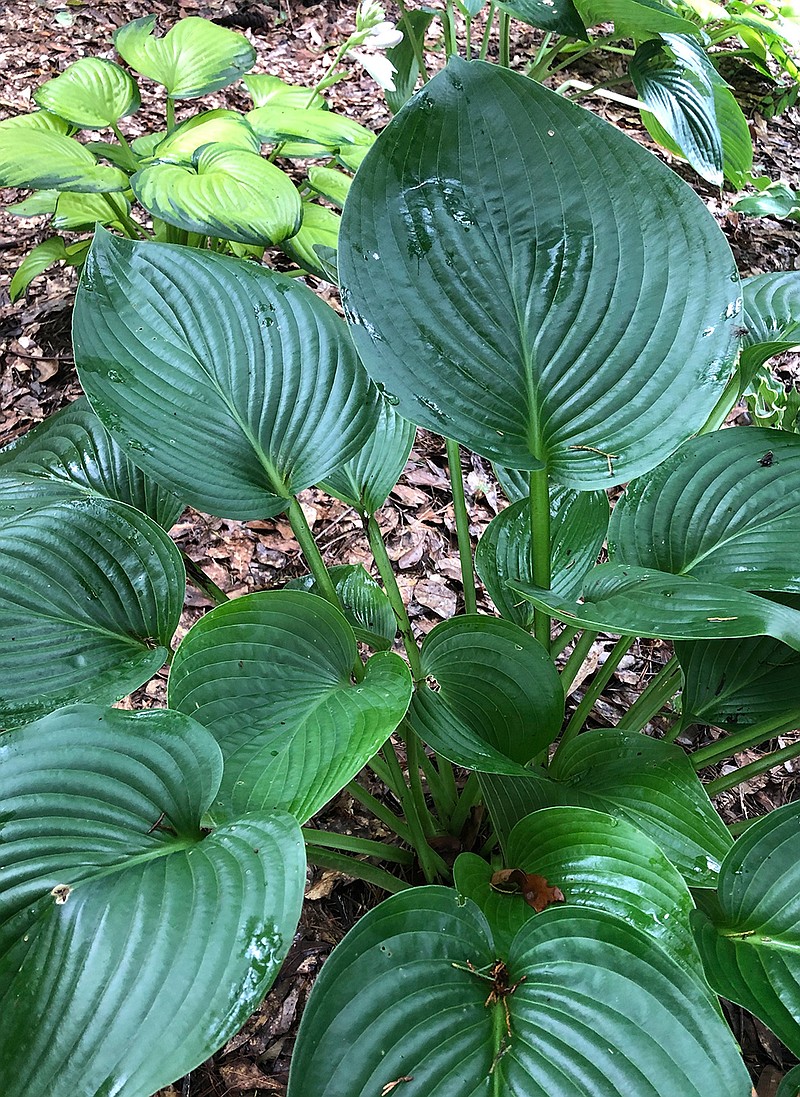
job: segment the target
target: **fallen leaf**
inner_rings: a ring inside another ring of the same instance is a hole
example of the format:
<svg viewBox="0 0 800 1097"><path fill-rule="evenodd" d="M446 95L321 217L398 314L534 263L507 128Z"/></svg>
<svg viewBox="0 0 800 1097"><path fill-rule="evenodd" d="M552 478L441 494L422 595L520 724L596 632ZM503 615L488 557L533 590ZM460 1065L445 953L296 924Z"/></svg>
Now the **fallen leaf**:
<svg viewBox="0 0 800 1097"><path fill-rule="evenodd" d="M520 869L503 869L494 873L491 880L491 886L496 890L504 894L520 894L528 905L532 907L537 913L541 913L548 906L556 902L565 902L565 896L559 887L549 885L545 877L537 874L526 874Z"/></svg>

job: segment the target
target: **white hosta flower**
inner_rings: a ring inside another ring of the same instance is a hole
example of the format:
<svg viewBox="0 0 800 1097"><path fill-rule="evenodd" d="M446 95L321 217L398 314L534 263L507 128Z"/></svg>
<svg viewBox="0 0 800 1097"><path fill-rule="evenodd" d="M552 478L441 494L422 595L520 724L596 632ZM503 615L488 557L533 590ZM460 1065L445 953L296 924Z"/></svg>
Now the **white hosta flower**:
<svg viewBox="0 0 800 1097"><path fill-rule="evenodd" d="M357 9L355 18L356 24L356 28L358 32L367 31L386 20L385 11L381 3L370 0L362 0Z"/></svg>
<svg viewBox="0 0 800 1097"><path fill-rule="evenodd" d="M356 13L356 31L345 45L352 47L347 50L346 56L357 60L377 83L385 90L396 91L394 76L397 70L390 60L379 52L398 46L403 41L403 35L392 22L386 19L384 7L374 0L361 0Z"/></svg>
<svg viewBox="0 0 800 1097"><path fill-rule="evenodd" d="M397 70L388 57L380 53L368 53L361 51L353 50L348 53L349 57L358 61L372 78L382 89L390 91L396 91L394 76Z"/></svg>
<svg viewBox="0 0 800 1097"><path fill-rule="evenodd" d="M364 44L367 49L383 50L398 46L403 40L403 33L397 29L393 22L385 20L372 27L367 38L365 39Z"/></svg>

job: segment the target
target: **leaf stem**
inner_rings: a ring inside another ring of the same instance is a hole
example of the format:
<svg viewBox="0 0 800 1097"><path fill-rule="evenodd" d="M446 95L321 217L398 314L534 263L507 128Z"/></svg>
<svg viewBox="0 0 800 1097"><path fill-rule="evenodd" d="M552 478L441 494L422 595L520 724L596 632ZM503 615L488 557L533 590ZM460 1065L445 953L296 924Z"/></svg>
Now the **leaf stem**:
<svg viewBox="0 0 800 1097"><path fill-rule="evenodd" d="M425 776L429 791L433 800L437 814L440 819L448 818L456 806L457 794L451 794L434 762L423 748L419 752L420 763Z"/></svg>
<svg viewBox="0 0 800 1097"><path fill-rule="evenodd" d="M742 386L738 368L737 368L727 383L720 397L706 422L697 433L702 434L714 432L721 428L730 412L736 404Z"/></svg>
<svg viewBox="0 0 800 1097"><path fill-rule="evenodd" d="M216 585L197 563L192 560L184 551L180 549L188 580L208 597L217 606L221 605L229 600L229 596Z"/></svg>
<svg viewBox="0 0 800 1097"><path fill-rule="evenodd" d="M633 637L623 636L615 644L606 661L597 673L563 732L554 756L553 761L558 757L567 744L575 738L588 718L606 686L611 679L619 663L635 641Z"/></svg>
<svg viewBox="0 0 800 1097"><path fill-rule="evenodd" d="M116 138L120 144L130 155L135 162L138 158L132 149L130 144L121 131L118 125L112 122L111 128Z"/></svg>
<svg viewBox="0 0 800 1097"><path fill-rule="evenodd" d="M460 835L472 809L481 797L481 791L476 774L472 772L467 780L457 804L449 819L449 830L456 835Z"/></svg>
<svg viewBox="0 0 800 1097"><path fill-rule="evenodd" d="M470 614L477 614L477 603L472 552L469 529L469 521L466 505L458 442L446 438L446 447L449 476L451 485L462 579L465 613Z"/></svg>
<svg viewBox="0 0 800 1097"><path fill-rule="evenodd" d="M529 494L531 538L531 562L534 585L549 590L551 583L551 546L549 485L547 469L530 472L529 481L530 485ZM550 640L551 620L544 610L534 608L534 637L550 652Z"/></svg>
<svg viewBox="0 0 800 1097"><path fill-rule="evenodd" d="M724 791L731 789L784 763L800 756L800 741L770 753L745 766L705 784L705 790L709 797L713 797Z"/></svg>
<svg viewBox="0 0 800 1097"><path fill-rule="evenodd" d="M443 23L445 42L445 49L447 59L458 53L453 6L453 0L446 0L445 9L445 16Z"/></svg>
<svg viewBox="0 0 800 1097"><path fill-rule="evenodd" d="M479 60L485 60L487 56L491 32L497 10L495 0L490 0L487 16L486 24L481 44L479 55Z"/></svg>
<svg viewBox="0 0 800 1097"><path fill-rule="evenodd" d="M731 734L727 734L724 738L698 750L690 756L693 767L697 771L730 757L744 750L755 748L785 732L796 730L800 724L800 712L795 711L791 716L772 717Z"/></svg>
<svg viewBox="0 0 800 1097"><path fill-rule="evenodd" d="M420 774L420 759L421 744L419 738L405 721L400 727L399 733L405 742L409 774L410 793L405 804L406 814L421 868L427 882L432 883L439 877L449 875L449 870L445 862L431 847L428 842L428 836L432 831L430 814L425 803Z"/></svg>
<svg viewBox="0 0 800 1097"><path fill-rule="evenodd" d="M167 130L168 134L174 130L176 126L175 104L173 98L168 95L166 102L166 114Z"/></svg>
<svg viewBox="0 0 800 1097"><path fill-rule="evenodd" d="M595 631L585 630L577 642L564 667L560 673L561 681L565 696L567 696L580 668L588 655L590 650L598 635Z"/></svg>
<svg viewBox="0 0 800 1097"><path fill-rule="evenodd" d="M307 845L370 856L400 864L411 865L414 860L413 854L409 851L387 843L345 834L341 834L302 826L302 834Z"/></svg>
<svg viewBox="0 0 800 1097"><path fill-rule="evenodd" d="M510 15L505 11L501 9L499 23L499 64L501 67L510 68Z"/></svg>
<svg viewBox="0 0 800 1097"><path fill-rule="evenodd" d="M346 787L349 794L399 837L409 845L413 845L409 829L406 824L378 799L360 785L357 781L353 780Z"/></svg>
<svg viewBox="0 0 800 1097"><path fill-rule="evenodd" d="M333 851L314 846L308 848L308 860L313 865L338 871L354 879L359 879L383 889L392 895L411 887L408 883L399 879L379 867Z"/></svg>
<svg viewBox="0 0 800 1097"><path fill-rule="evenodd" d="M388 598L394 612L398 627L415 682L421 681L424 677L419 649L414 638L412 627L388 556L380 529L374 514L363 518L365 529L371 550Z"/></svg>
<svg viewBox="0 0 800 1097"><path fill-rule="evenodd" d="M617 730L640 732L674 695L680 687L681 677L681 670L675 655L660 668L617 725Z"/></svg>
<svg viewBox="0 0 800 1097"><path fill-rule="evenodd" d="M572 640L576 637L581 630L577 627L569 626L565 626L555 640L551 642L551 656L554 660L561 655Z"/></svg>

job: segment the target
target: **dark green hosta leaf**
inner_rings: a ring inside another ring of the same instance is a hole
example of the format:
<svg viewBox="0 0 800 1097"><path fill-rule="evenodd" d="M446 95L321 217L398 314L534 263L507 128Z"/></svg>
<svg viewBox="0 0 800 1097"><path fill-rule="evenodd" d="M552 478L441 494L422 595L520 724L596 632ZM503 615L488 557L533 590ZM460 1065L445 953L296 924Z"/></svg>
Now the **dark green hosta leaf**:
<svg viewBox="0 0 800 1097"><path fill-rule="evenodd" d="M358 350L374 379L397 397L400 414L511 468L537 468L543 460L556 480L575 489L607 488L655 465L704 422L723 389L735 354L738 279L726 241L696 195L663 164L597 117L522 76L496 66L454 58L384 130L353 183L344 215L340 269L343 297Z"/></svg>
<svg viewBox="0 0 800 1097"><path fill-rule="evenodd" d="M556 487L550 495L551 534L552 589L566 598L577 593L586 575L595 564L605 539L609 517L608 498L601 492L575 492L570 489ZM475 554L475 568L501 615L530 630L533 620L533 605L514 594L505 581L521 579L532 583L530 520L530 506L526 498L511 505L493 519L484 532Z"/></svg>
<svg viewBox="0 0 800 1097"><path fill-rule="evenodd" d="M378 398L356 356L343 322L305 286L253 264L191 249L154 243L136 244L98 232L76 300L73 333L76 359L83 386L104 426L141 467L202 511L246 520L281 512L292 494L321 480L330 470L355 455L373 430L378 414Z"/></svg>
<svg viewBox="0 0 800 1097"><path fill-rule="evenodd" d="M481 615L464 615L438 624L426 637L421 650L422 667L427 681L418 683L407 718L416 732L428 745L451 761L482 773L522 773L522 766L548 747L560 730L564 714L564 697L558 674L541 644L514 624Z"/></svg>
<svg viewBox="0 0 800 1097"><path fill-rule="evenodd" d="M413 94L420 73L412 41L412 34L421 46L431 22L437 13L433 10L426 7L415 11L405 9L397 24L397 29L403 33L403 40L397 45L386 50L386 56L396 69L393 79L395 91L384 89L384 97L391 113L395 115Z"/></svg>
<svg viewBox="0 0 800 1097"><path fill-rule="evenodd" d="M346 200L352 181L351 177L338 170L326 167L313 166L308 169L308 181L310 185L317 193L326 198L339 208L342 209Z"/></svg>
<svg viewBox="0 0 800 1097"><path fill-rule="evenodd" d="M744 339L739 365L743 386L749 383L757 370L775 355L796 349L800 344L800 271L787 271L760 275L745 279L742 284L743 298L743 326L748 329Z"/></svg>
<svg viewBox="0 0 800 1097"><path fill-rule="evenodd" d="M0 1075L12 1080L15 1097L112 1093L125 1097L145 1097L196 1067L238 1030L271 985L288 950L300 912L305 876L303 844L296 822L285 814L250 815L203 837L200 819L214 796L223 769L218 748L207 731L185 716L161 709L135 714L82 705L70 707L0 739L0 778L3 788L3 856L0 871Z"/></svg>
<svg viewBox="0 0 800 1097"><path fill-rule="evenodd" d="M286 106L304 109L327 109L327 104L321 95L317 93L312 103L310 88L289 84L276 76L264 74L250 74L242 78L252 99L255 108L266 106Z"/></svg>
<svg viewBox="0 0 800 1097"><path fill-rule="evenodd" d="M636 734L598 729L577 737L562 750L545 777L538 773L519 779L485 775L480 780L499 835L504 845L513 826L525 816L542 807L574 805L586 807L626 819L653 839L692 887L715 887L719 865L732 843L726 827L721 822L684 752L679 747Z"/></svg>
<svg viewBox="0 0 800 1097"><path fill-rule="evenodd" d="M169 529L183 510L183 501L161 487L130 462L104 429L85 398L79 398L0 452L0 518L35 509L55 501L97 495L129 504L146 514L165 529Z"/></svg>
<svg viewBox="0 0 800 1097"><path fill-rule="evenodd" d="M799 1097L800 1093L800 1064L791 1069L783 1078L780 1083L776 1092L775 1097Z"/></svg>
<svg viewBox="0 0 800 1097"><path fill-rule="evenodd" d="M397 632L397 622L389 600L383 590L362 565L339 565L329 568L329 573L342 604L343 614L353 629L356 639L373 647L377 650L390 650ZM304 590L314 594L322 594L311 574L285 583L284 589Z"/></svg>
<svg viewBox="0 0 800 1097"><path fill-rule="evenodd" d="M233 110L218 109L196 115L188 119L161 140L149 154L159 159L191 163L195 152L205 144L221 144L260 154L261 143L243 115Z"/></svg>
<svg viewBox="0 0 800 1097"><path fill-rule="evenodd" d="M702 966L690 925L690 914L695 907L684 879L651 838L623 819L581 806L545 808L519 821L505 842L503 865L545 878L548 886L559 888L568 903L613 914L641 930L664 948L676 962L704 983ZM480 906L495 931L496 942L506 946L520 927L537 913L520 894L503 894L491 886L494 867L474 854L461 854L454 867L455 886Z"/></svg>
<svg viewBox="0 0 800 1097"><path fill-rule="evenodd" d="M795 1055L800 1055L800 861L797 856L800 833L800 804L794 803L774 811L744 832L725 859L720 874L717 906L710 908L709 916L696 915L696 936L711 987L726 998L744 1006L773 1030Z"/></svg>
<svg viewBox="0 0 800 1097"><path fill-rule="evenodd" d="M303 201L302 206L302 220L299 230L291 237L281 243L282 250L302 268L320 279L334 282L331 269L325 257L330 251L337 252L340 218L333 210L315 203Z"/></svg>
<svg viewBox="0 0 800 1097"><path fill-rule="evenodd" d="M306 142L336 149L348 145L361 145L368 147L374 143L375 135L365 127L345 116L337 113L317 110L310 111L297 107L270 104L250 111L245 117L264 144L275 144L285 142Z"/></svg>
<svg viewBox="0 0 800 1097"><path fill-rule="evenodd" d="M123 191L128 187L128 176L117 168L98 164L91 152L75 139L47 129L16 127L0 131L0 186L42 189L66 190L84 193L95 193Z"/></svg>
<svg viewBox="0 0 800 1097"><path fill-rule="evenodd" d="M248 244L263 244L277 243L294 234L300 225L301 201L294 184L281 170L255 152L221 143L202 146L195 154L192 166L168 163L156 163L143 169L132 177L131 184L138 201L155 216L184 230Z"/></svg>
<svg viewBox="0 0 800 1097"><path fill-rule="evenodd" d="M387 400L381 402L379 419L375 430L358 453L345 464L332 472L319 485L325 491L355 508L362 514L372 514L381 508L398 480L408 459L416 432L415 426L397 414Z"/></svg>
<svg viewBox="0 0 800 1097"><path fill-rule="evenodd" d="M118 29L114 35L114 43L121 56L134 70L164 86L170 98L196 98L229 85L252 67L256 58L255 49L243 36L197 16L180 19L161 39L153 35L157 16L150 15L135 20Z"/></svg>
<svg viewBox="0 0 800 1097"><path fill-rule="evenodd" d="M518 581L509 583L512 590L566 624L625 635L681 640L717 639L769 635L800 651L800 612L722 583L700 582L692 576L675 575L647 568L609 563L594 568L584 584L581 603L560 597L553 592Z"/></svg>
<svg viewBox="0 0 800 1097"><path fill-rule="evenodd" d="M681 700L684 723L705 723L732 730L800 710L800 653L767 636L747 639L697 642L676 642L675 651L683 671L684 683Z"/></svg>
<svg viewBox="0 0 800 1097"><path fill-rule="evenodd" d="M110 127L139 108L140 102L138 87L130 75L114 62L99 57L83 57L69 65L60 76L45 82L34 92L36 104L80 128L99 129Z"/></svg>
<svg viewBox="0 0 800 1097"><path fill-rule="evenodd" d="M180 618L185 586L184 570L178 549L155 523L132 508L105 499L91 498L52 503L34 512L8 518L0 524L0 648L3 652L3 680L0 686L0 724L7 726L23 723L75 700L115 701L148 680L165 662L172 636Z"/></svg>
<svg viewBox="0 0 800 1097"><path fill-rule="evenodd" d="M698 29L692 22L679 16L672 5L651 0L576 0L577 10L586 27L592 27L598 24L613 21L617 34L644 37L657 33L692 35L698 34Z"/></svg>
<svg viewBox="0 0 800 1097"><path fill-rule="evenodd" d="M513 503L529 496L529 475L526 471L511 469L493 462L492 468L498 481L509 501Z"/></svg>
<svg viewBox="0 0 800 1097"><path fill-rule="evenodd" d="M572 0L503 0L497 5L511 15L529 25L550 32L575 38L587 39L586 29L578 10Z"/></svg>
<svg viewBox="0 0 800 1097"><path fill-rule="evenodd" d="M394 1083L404 1097L471 1097L514 1094L529 1097L677 1097L749 1097L751 1083L730 1033L699 984L639 930L608 913L554 905L523 926L507 950L498 948L492 928L474 904L448 888L429 887L406 890L369 912L334 951L315 984L301 1024L290 1076L288 1097L376 1097ZM499 960L512 991L499 1001L490 997L493 981L481 977Z"/></svg>
<svg viewBox="0 0 800 1097"><path fill-rule="evenodd" d="M130 211L130 204L122 193L96 194L79 194L68 192L62 192L58 196L52 221L53 227L60 231L89 231L94 229L95 224L122 226L122 219L127 217Z"/></svg>
<svg viewBox="0 0 800 1097"><path fill-rule="evenodd" d="M304 822L344 786L377 751L405 715L411 692L411 677L405 664L395 653L382 652L369 659L364 680L354 685L351 676L357 653L355 637L344 616L323 599L302 591L277 591L248 595L214 609L191 629L177 651L169 679L170 705L206 725L220 744L225 760L225 774L213 807L214 817L225 820L247 811L284 808Z"/></svg>
<svg viewBox="0 0 800 1097"><path fill-rule="evenodd" d="M654 471L629 485L615 508L609 528L609 550L613 560L751 591L800 591L800 438L794 433L763 428L743 427L702 435L683 444L677 452Z"/></svg>

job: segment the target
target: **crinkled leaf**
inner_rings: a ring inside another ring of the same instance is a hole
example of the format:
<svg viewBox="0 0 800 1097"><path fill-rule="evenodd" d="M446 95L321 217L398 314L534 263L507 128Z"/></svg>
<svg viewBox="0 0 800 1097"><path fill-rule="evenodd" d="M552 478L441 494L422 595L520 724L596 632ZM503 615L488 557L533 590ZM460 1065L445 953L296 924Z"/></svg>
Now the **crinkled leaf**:
<svg viewBox="0 0 800 1097"><path fill-rule="evenodd" d="M743 280L743 327L747 328L739 363L743 386L749 383L757 370L775 355L796 349L800 344L800 271L785 271L759 275Z"/></svg>
<svg viewBox="0 0 800 1097"><path fill-rule="evenodd" d="M60 500L100 496L132 505L166 529L170 528L183 510L183 501L161 487L129 461L105 430L85 398L79 398L0 452L0 519Z"/></svg>
<svg viewBox="0 0 800 1097"><path fill-rule="evenodd" d="M438 753L456 763L483 773L522 773L522 766L548 747L560 730L564 714L564 696L559 677L543 646L513 623L475 614L456 617L438 624L426 637L421 650L422 668L427 681L418 683L407 718L418 735Z"/></svg>
<svg viewBox="0 0 800 1097"><path fill-rule="evenodd" d="M181 612L185 587L184 568L177 548L155 523L130 507L106 499L92 498L51 503L37 510L7 518L0 525L0 647L4 654L3 680L0 686L0 723L9 726L26 722L74 700L115 701L148 680L164 663Z"/></svg>
<svg viewBox="0 0 800 1097"><path fill-rule="evenodd" d="M80 128L101 129L114 125L122 118L134 113L140 106L139 92L135 81L126 71L112 61L96 57L82 57L68 66L59 76L44 83L33 94L38 105Z"/></svg>
<svg viewBox="0 0 800 1097"><path fill-rule="evenodd" d="M75 139L50 130L28 127L15 127L0 131L0 186L42 189L66 190L84 193L95 193L123 191L128 187L128 176L117 168L98 164L92 153Z"/></svg>
<svg viewBox="0 0 800 1097"><path fill-rule="evenodd" d="M118 29L114 35L114 43L121 56L134 70L164 86L170 98L196 98L227 86L252 67L256 59L255 50L245 37L200 17L181 18L161 39L153 35L157 16L150 15L135 20Z"/></svg>
<svg viewBox="0 0 800 1097"><path fill-rule="evenodd" d="M655 465L706 420L732 369L738 279L726 241L696 195L665 166L601 119L524 77L497 66L451 58L446 70L427 84L382 133L352 185L344 215L340 271L344 302L358 350L373 378L397 397L400 414L512 468L538 468L543 460L556 480L575 489L607 488Z"/></svg>
<svg viewBox="0 0 800 1097"><path fill-rule="evenodd" d="M725 858L720 874L718 902L707 915L696 915L696 936L710 984L718 993L748 1009L773 1030L795 1055L800 1054L800 863L797 854L800 831L800 804L792 803L771 812L745 831Z"/></svg>
<svg viewBox="0 0 800 1097"><path fill-rule="evenodd" d="M264 996L288 951L299 915L305 879L304 851L297 823L287 815L249 816L203 837L200 822L223 772L219 750L208 732L184 715L157 710L133 714L80 704L63 710L0 739L0 771L4 793L2 866L0 870L0 996L4 1021L0 1035L0 1073L13 1081L15 1095L114 1093L124 1097L145 1097L198 1065L235 1033Z"/></svg>
<svg viewBox="0 0 800 1097"><path fill-rule="evenodd" d="M300 224L301 206L299 194L288 176L256 152L227 145L213 144L199 148L192 165L156 163L143 169L132 177L131 184L138 200L149 212L170 224L188 231L249 244L277 243L296 232Z"/></svg>
<svg viewBox="0 0 800 1097"><path fill-rule="evenodd" d="M202 511L243 519L264 517L284 510L291 494L320 481L330 470L357 453L377 422L378 399L356 357L343 322L305 286L254 264L177 246L127 241L98 232L76 300L73 332L76 361L84 388L105 427L140 467Z"/></svg>
<svg viewBox="0 0 800 1097"><path fill-rule="evenodd" d="M302 204L302 220L299 230L291 237L281 243L282 250L302 268L312 274L324 280L332 281L330 266L323 256L329 251L337 252L340 221L340 216L328 208L305 200Z"/></svg>
<svg viewBox="0 0 800 1097"><path fill-rule="evenodd" d="M395 654L383 651L368 660L365 678L354 685L351 672L358 653L354 633L341 613L323 599L302 591L270 591L244 596L213 610L191 629L177 651L169 678L170 706L191 715L210 730L221 746L225 760L224 778L212 810L214 817L224 821L246 811L284 808L304 822L340 790L373 756L402 719L410 700L411 678L405 663Z"/></svg>
<svg viewBox="0 0 800 1097"><path fill-rule="evenodd" d="M159 159L191 163L195 152L205 144L222 144L253 152L260 153L261 143L244 116L236 111L217 109L196 115L188 119L161 140L148 155L155 156Z"/></svg>
<svg viewBox="0 0 800 1097"><path fill-rule="evenodd" d="M475 905L449 888L410 888L367 913L328 959L312 991L292 1059L288 1097L372 1097L398 1091L409 1097L474 1097L491 1094L523 1094L527 1097L628 1097L634 1093L656 1097L748 1097L752 1086L731 1035L699 984L638 929L608 914L574 907L552 906L522 927L507 952L498 949L490 926ZM487 999L493 984L482 977L498 959L504 964L511 993L499 1000Z"/></svg>
<svg viewBox="0 0 800 1097"><path fill-rule="evenodd" d="M337 565L327 569L342 605L342 612L353 630L357 640L380 650L390 649L397 633L397 623L390 602L382 589L362 565ZM303 590L320 595L322 594L311 574L286 582L284 589Z"/></svg>

